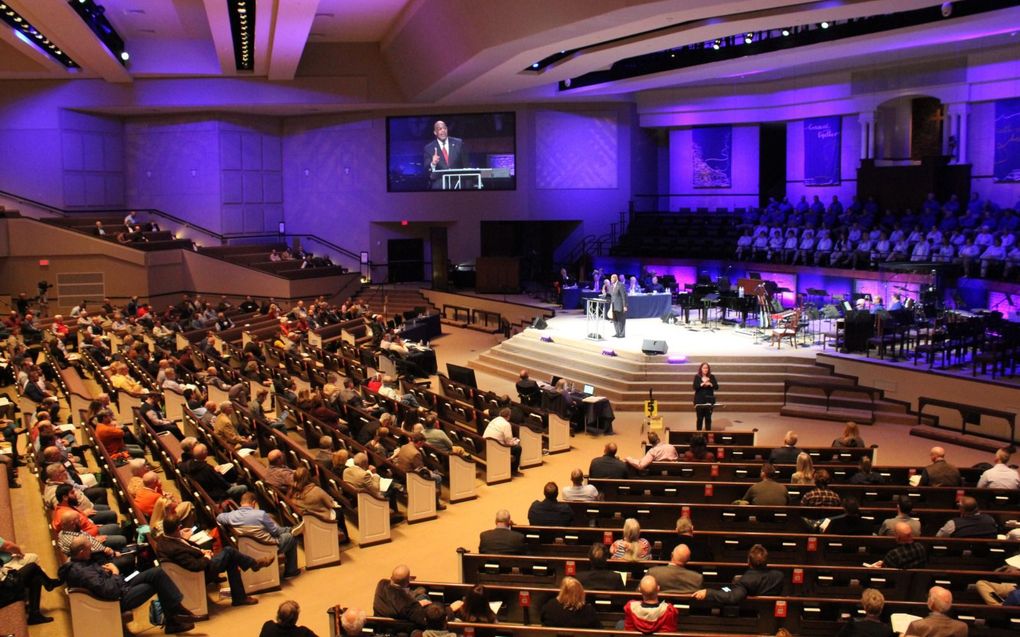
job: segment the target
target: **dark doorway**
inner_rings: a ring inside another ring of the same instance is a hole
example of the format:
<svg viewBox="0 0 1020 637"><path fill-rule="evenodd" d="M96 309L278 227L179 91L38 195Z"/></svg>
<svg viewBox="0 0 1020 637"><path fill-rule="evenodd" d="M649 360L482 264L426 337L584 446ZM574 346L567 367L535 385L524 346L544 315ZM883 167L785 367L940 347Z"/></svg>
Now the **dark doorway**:
<svg viewBox="0 0 1020 637"><path fill-rule="evenodd" d="M759 127L759 204L763 209L767 204L770 197L775 197L778 202L785 195L787 177L786 168L786 142L787 136L786 123L762 123Z"/></svg>
<svg viewBox="0 0 1020 637"><path fill-rule="evenodd" d="M388 244L388 279L390 283L420 281L424 279L424 243L422 239L389 239Z"/></svg>
<svg viewBox="0 0 1020 637"><path fill-rule="evenodd" d="M531 282L553 280L558 269L554 264L554 255L557 249L578 226L580 221L481 221L481 257L519 257L521 264L521 280Z"/></svg>
<svg viewBox="0 0 1020 637"><path fill-rule="evenodd" d="M433 226L429 228L432 276L432 288L438 290L446 290L448 286L448 271L449 267L448 260L448 232L446 226Z"/></svg>

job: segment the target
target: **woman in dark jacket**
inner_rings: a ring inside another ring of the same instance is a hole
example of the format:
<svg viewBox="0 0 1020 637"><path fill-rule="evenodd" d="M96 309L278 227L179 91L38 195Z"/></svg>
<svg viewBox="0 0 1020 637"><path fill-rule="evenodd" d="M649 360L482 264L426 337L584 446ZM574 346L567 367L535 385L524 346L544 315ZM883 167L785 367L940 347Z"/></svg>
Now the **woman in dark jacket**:
<svg viewBox="0 0 1020 637"><path fill-rule="evenodd" d="M707 362L703 362L693 380L694 400L694 405L704 405L709 404L714 405L716 401L714 392L719 388L718 381L711 372L711 367ZM703 424L706 431L711 431L712 413L712 408L705 408L697 409L697 430L701 432Z"/></svg>
<svg viewBox="0 0 1020 637"><path fill-rule="evenodd" d="M549 599L543 606L541 610L541 622L543 626L574 628L602 628L596 612L592 604L586 602L584 588L578 580L569 576L563 578L559 594L554 598Z"/></svg>

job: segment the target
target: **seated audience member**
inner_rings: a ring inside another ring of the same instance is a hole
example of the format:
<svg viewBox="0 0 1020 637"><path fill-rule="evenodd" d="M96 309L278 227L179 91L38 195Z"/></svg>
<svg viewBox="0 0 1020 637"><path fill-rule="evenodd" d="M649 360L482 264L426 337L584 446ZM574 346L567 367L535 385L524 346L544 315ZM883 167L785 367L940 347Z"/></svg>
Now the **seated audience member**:
<svg viewBox="0 0 1020 637"><path fill-rule="evenodd" d="M376 586L373 604L373 613L378 616L396 619L413 624L419 628L424 628L426 624L426 607L433 603L428 597L425 590L421 587L412 589L410 585L412 580L410 570L406 565L399 565L393 569L390 578L380 580Z"/></svg>
<svg viewBox="0 0 1020 637"><path fill-rule="evenodd" d="M144 474L142 478L142 487L133 496L133 501L136 507L148 516L152 514L157 500L164 499L170 507L175 508L182 519L193 507L190 502L180 502L173 494L169 494L164 491L159 475L154 472L150 471Z"/></svg>
<svg viewBox="0 0 1020 637"><path fill-rule="evenodd" d="M671 602L658 599L659 587L654 577L647 575L640 580L638 589L642 599L629 601L624 606L624 616L623 629L630 631L635 631L645 634L665 632L675 632L677 628L678 611Z"/></svg>
<svg viewBox="0 0 1020 637"><path fill-rule="evenodd" d="M904 522L897 522L894 528L897 545L886 553L883 559L868 566L875 568L889 568L912 569L925 568L928 561L927 552L923 544L915 541L910 525Z"/></svg>
<svg viewBox="0 0 1020 637"><path fill-rule="evenodd" d="M961 621L950 618L947 614L951 608L953 599L950 591L940 586L934 586L929 591L927 603L930 613L925 618L916 620L911 623L904 634L913 637L967 637L969 629L967 624Z"/></svg>
<svg viewBox="0 0 1020 637"><path fill-rule="evenodd" d="M588 553L589 569L577 572L576 577L586 589L595 590L624 590L625 584L620 574L612 570L609 564L607 554L607 547L603 543L597 542L592 544Z"/></svg>
<svg viewBox="0 0 1020 637"><path fill-rule="evenodd" d="M941 537L974 538L995 538L998 533L998 524L992 516L979 511L976 499L970 496L964 496L959 501L960 517L950 520L937 531L936 536Z"/></svg>
<svg viewBox="0 0 1020 637"><path fill-rule="evenodd" d="M946 453L944 448L938 446L931 448L930 453L931 464L923 468L921 472L920 486L951 486L956 487L961 486L962 482L959 470L954 466L946 461L945 457Z"/></svg>
<svg viewBox="0 0 1020 637"><path fill-rule="evenodd" d="M1007 256L1007 250L1003 247L1001 237L996 237L991 245L985 247L980 256L980 274L982 278L986 278L991 268L1000 266L1004 263Z"/></svg>
<svg viewBox="0 0 1020 637"><path fill-rule="evenodd" d="M159 566L137 573L129 583L121 575L113 563L100 564L91 560L91 545L87 538L80 536L72 541L70 559L59 568L60 579L69 587L83 588L100 599L119 602L122 611L127 612L141 605L155 594L162 605L164 614L167 619L164 629L167 634L186 632L194 628L194 616L182 606L183 597L178 588Z"/></svg>
<svg viewBox="0 0 1020 637"><path fill-rule="evenodd" d="M617 451L617 447L615 443L610 442L605 445L603 455L592 459L588 473L589 479L596 478L610 478L623 479L628 477L628 473L627 464L616 457Z"/></svg>
<svg viewBox="0 0 1020 637"><path fill-rule="evenodd" d="M695 592L693 596L697 599L707 600L723 604L737 604L748 596L778 595L782 593L784 579L783 572L767 568L768 551L761 545L757 544L749 548L748 557L749 569L731 584L730 591L715 589L702 589Z"/></svg>
<svg viewBox="0 0 1020 637"><path fill-rule="evenodd" d="M95 434L97 439L111 456L115 456L126 453L132 457L139 458L144 457L145 453L141 447L135 444L128 444L126 440L127 436L131 436L130 440L135 440L128 427L117 424L110 409L103 409L96 414Z"/></svg>
<svg viewBox="0 0 1020 637"><path fill-rule="evenodd" d="M300 535L303 530L301 523L292 528L279 526L265 511L260 510L256 495L250 491L241 496L239 509L221 513L215 518L219 523L235 529L239 534L250 536L260 541L277 544L280 552L285 555L285 566L283 577L287 578L299 575L296 535Z"/></svg>
<svg viewBox="0 0 1020 637"><path fill-rule="evenodd" d="M889 624L882 620L882 612L884 607L885 599L881 592L872 588L867 588L861 594L861 606L865 613L865 617L855 617L844 623L837 637L894 637L895 633Z"/></svg>
<svg viewBox="0 0 1020 637"><path fill-rule="evenodd" d="M687 546L691 554L691 561L700 562L709 562L714 561L714 555L711 547L707 542L696 536L695 529L690 517L681 516L677 520L675 527L676 536L674 546L667 551L665 555L671 555L673 548L682 545Z"/></svg>
<svg viewBox="0 0 1020 637"><path fill-rule="evenodd" d="M425 630L421 632L421 637L458 637L456 633L448 630L448 617L446 608L441 605L435 604L431 604L425 607L425 614L426 626Z"/></svg>
<svg viewBox="0 0 1020 637"><path fill-rule="evenodd" d="M586 601L584 588L580 582L573 577L567 576L561 581L560 590L557 596L548 600L542 607L540 617L542 626L572 628L586 628L597 629L602 627L594 606Z"/></svg>
<svg viewBox="0 0 1020 637"><path fill-rule="evenodd" d="M499 410L498 416L490 420L483 433L483 438L494 440L505 446L510 447L511 457L511 471L516 473L519 467L522 450L519 439L514 436L510 421L511 411L509 408L505 407Z"/></svg>
<svg viewBox="0 0 1020 637"><path fill-rule="evenodd" d="M911 516L913 504L911 498L906 495L901 495L896 498L897 510L897 514L894 518L889 518L883 521L877 533L878 536L894 535L896 525L902 522L908 525L914 538L921 535L921 525L919 519Z"/></svg>
<svg viewBox="0 0 1020 637"><path fill-rule="evenodd" d="M715 455L707 450L707 443L704 435L699 433L694 435L690 438L688 450L684 451L683 461L692 462L715 462Z"/></svg>
<svg viewBox="0 0 1020 637"><path fill-rule="evenodd" d="M512 522L510 512L504 508L496 512L495 523L495 528L480 532L478 553L519 555L526 553L525 538L523 534L512 529Z"/></svg>
<svg viewBox="0 0 1020 637"><path fill-rule="evenodd" d="M802 451L797 457L796 462L796 469L791 478L790 484L803 485L814 484L815 471L813 466L813 462L810 455Z"/></svg>
<svg viewBox="0 0 1020 637"><path fill-rule="evenodd" d="M141 415L152 428L158 433L168 432L175 437L179 441L183 439L184 435L175 423L171 420L167 419L157 405L160 395L155 392L150 392L145 395L144 401L141 407Z"/></svg>
<svg viewBox="0 0 1020 637"><path fill-rule="evenodd" d="M599 499L600 495L596 487L590 484L584 484L584 477L581 469L575 469L570 473L571 484L563 488L560 496L563 501L594 501Z"/></svg>
<svg viewBox="0 0 1020 637"><path fill-rule="evenodd" d="M828 487L831 479L828 470L822 469L815 472L815 488L809 491L802 496L801 501L801 506L830 507L840 506L841 502L840 497Z"/></svg>
<svg viewBox="0 0 1020 637"><path fill-rule="evenodd" d="M214 433L226 443L233 446L236 450L243 447L254 448L254 439L249 435L242 436L234 422L234 409L233 404L229 401L223 401L218 406L218 414L213 424Z"/></svg>
<svg viewBox="0 0 1020 637"><path fill-rule="evenodd" d="M285 461L285 457L282 451L278 449L274 449L268 453L266 457L268 465L264 478L265 483L275 489L281 497L288 496L294 485L294 470L287 466Z"/></svg>
<svg viewBox="0 0 1020 637"><path fill-rule="evenodd" d="M521 403L528 406L540 406L542 397L541 389L536 381L530 379L528 370L522 369L519 375L519 379L516 383L516 388Z"/></svg>
<svg viewBox="0 0 1020 637"><path fill-rule="evenodd" d="M25 600L28 625L37 625L51 622L55 619L45 615L40 611L41 591L44 586L49 592L61 584L60 580L49 577L37 562L38 556L34 554L26 554L19 545L0 537L0 562L3 566L4 576L3 586L0 590L0 608L16 601Z"/></svg>
<svg viewBox="0 0 1020 637"><path fill-rule="evenodd" d="M181 471L200 486L213 501L220 503L227 499L237 500L248 490L245 484L234 484L230 482L215 468L207 462L208 454L208 446L198 443L192 448L191 458L180 463Z"/></svg>
<svg viewBox="0 0 1020 637"><path fill-rule="evenodd" d="M843 500L843 513L831 518L823 532L834 535L872 535L873 529L871 522L862 518L860 514L860 506L857 499L852 497Z"/></svg>
<svg viewBox="0 0 1020 637"><path fill-rule="evenodd" d="M1010 454L1009 450L1003 448L997 450L994 457L994 463L992 467L982 473L978 482L977 487L982 488L1016 489L1020 488L1020 475L1016 469L1009 466Z"/></svg>
<svg viewBox="0 0 1020 637"><path fill-rule="evenodd" d="M985 603L992 606L1002 605L1007 606L1020 606L1020 589L1016 582L1003 582L999 583L988 580L978 580L975 585L977 591ZM1006 566L1007 572L1014 574L1020 573L1020 569Z"/></svg>
<svg viewBox="0 0 1020 637"><path fill-rule="evenodd" d="M453 442L446 433L439 426L438 416L434 412L430 412L425 416L423 434L427 443L433 447L448 454L453 452L454 448Z"/></svg>
<svg viewBox="0 0 1020 637"><path fill-rule="evenodd" d="M772 464L766 463L762 465L760 476L761 480L750 487L745 494L742 499L749 504L756 505L785 506L788 502L788 494L786 486L774 481L775 470Z"/></svg>
<svg viewBox="0 0 1020 637"><path fill-rule="evenodd" d="M343 516L338 514L340 505L323 489L312 480L312 475L306 466L300 466L293 474L294 481L289 497L293 502L298 513L302 515L309 513L328 519L337 520Z"/></svg>
<svg viewBox="0 0 1020 637"><path fill-rule="evenodd" d="M59 531L61 527L61 520L65 512L71 512L77 516L81 530L103 544L115 550L123 549L127 544L127 538L123 535L123 531L119 525L114 523L108 523L98 526L81 510L77 496L77 491L72 485L62 484L55 489L55 502L52 519L52 526L54 530Z"/></svg>
<svg viewBox="0 0 1020 637"><path fill-rule="evenodd" d="M651 567L646 573L655 578L662 592L683 594L692 593L701 588L703 583L703 576L699 573L686 567L687 562L691 560L691 553L688 547L682 544L676 546L673 550L667 565Z"/></svg>
<svg viewBox="0 0 1020 637"><path fill-rule="evenodd" d="M771 451L768 461L772 464L795 464L797 457L802 451L796 447L798 439L796 432L791 430L787 432L784 438L784 446Z"/></svg>
<svg viewBox="0 0 1020 637"><path fill-rule="evenodd" d="M180 521L171 517L163 521L163 534L157 537L155 542L156 552L160 560L178 565L189 571L206 573L208 579L214 578L220 573L226 573L230 589L232 606L242 606L258 604L258 600L246 594L240 573L241 569L257 571L274 563L273 557L266 557L261 560L257 560L240 552L234 547L226 543L216 555L211 551L202 549L188 541L187 537L191 535L189 529L182 529Z"/></svg>
<svg viewBox="0 0 1020 637"><path fill-rule="evenodd" d="M833 440L832 446L836 448L863 448L865 444L860 434L858 425L855 422L851 421L846 423L844 430L840 437Z"/></svg>
<svg viewBox="0 0 1020 637"><path fill-rule="evenodd" d="M613 542L609 550L610 559L618 559L630 561L638 561L650 559L651 545L648 540L640 537L641 531L640 525L636 519L630 518L625 520L622 532L622 538Z"/></svg>
<svg viewBox="0 0 1020 637"><path fill-rule="evenodd" d="M558 486L553 482L548 482L543 489L544 500L535 500L531 505L528 512L529 524L535 526L569 526L573 524L574 515L572 509L568 504L558 501Z"/></svg>
<svg viewBox="0 0 1020 637"><path fill-rule="evenodd" d="M258 637L316 637L315 633L306 627L297 625L300 612L300 606L296 601L288 600L279 605L275 621L271 620L264 623Z"/></svg>
<svg viewBox="0 0 1020 637"><path fill-rule="evenodd" d="M648 432L648 448L644 456L639 459L628 457L625 462L639 471L646 469L652 462L658 462L679 461L679 456L676 447L666 441L660 440L659 436L654 432Z"/></svg>
<svg viewBox="0 0 1020 637"><path fill-rule="evenodd" d="M496 623L496 615L490 606L487 594L482 584L477 584L468 590L463 599L453 602L449 608L456 620L473 623L484 623L489 624Z"/></svg>
<svg viewBox="0 0 1020 637"><path fill-rule="evenodd" d="M860 460L858 470L849 480L849 484L871 484L876 485L885 484L885 479L883 475L873 470L871 457L866 456L862 456Z"/></svg>

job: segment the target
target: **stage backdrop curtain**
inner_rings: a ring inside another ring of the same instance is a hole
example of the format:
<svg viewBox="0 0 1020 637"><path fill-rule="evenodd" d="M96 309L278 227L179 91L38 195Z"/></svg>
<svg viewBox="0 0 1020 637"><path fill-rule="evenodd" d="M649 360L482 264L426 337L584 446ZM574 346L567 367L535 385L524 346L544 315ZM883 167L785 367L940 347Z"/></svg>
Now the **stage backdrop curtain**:
<svg viewBox="0 0 1020 637"><path fill-rule="evenodd" d="M1005 182L1020 182L1020 98L998 100L995 105L995 134L994 177L996 181Z"/></svg>
<svg viewBox="0 0 1020 637"><path fill-rule="evenodd" d="M829 116L808 119L804 121L804 182L806 186L830 186L840 184L841 179L840 166L841 138L841 116Z"/></svg>
<svg viewBox="0 0 1020 637"><path fill-rule="evenodd" d="M722 126L702 127L692 129L693 188L730 188L732 184L731 171L732 145L732 126Z"/></svg>

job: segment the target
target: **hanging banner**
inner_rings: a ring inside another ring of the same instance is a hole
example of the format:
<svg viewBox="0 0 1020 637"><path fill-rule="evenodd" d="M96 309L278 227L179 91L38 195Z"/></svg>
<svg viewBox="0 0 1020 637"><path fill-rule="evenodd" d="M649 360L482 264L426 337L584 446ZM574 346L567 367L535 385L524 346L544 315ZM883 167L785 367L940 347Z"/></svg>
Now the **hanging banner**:
<svg viewBox="0 0 1020 637"><path fill-rule="evenodd" d="M839 185L841 180L840 164L841 144L841 116L829 116L804 120L804 182L806 186L826 186Z"/></svg>
<svg viewBox="0 0 1020 637"><path fill-rule="evenodd" d="M732 127L727 125L692 129L693 181L693 188L730 188L732 184L731 175L732 140Z"/></svg>
<svg viewBox="0 0 1020 637"><path fill-rule="evenodd" d="M995 180L1001 182L1020 182L1020 98L995 101L995 133L994 176Z"/></svg>

